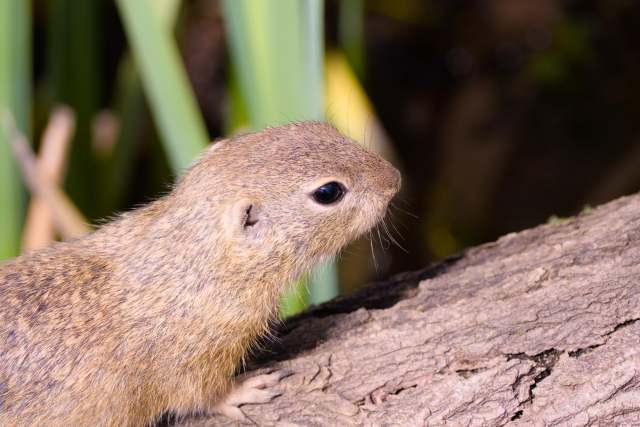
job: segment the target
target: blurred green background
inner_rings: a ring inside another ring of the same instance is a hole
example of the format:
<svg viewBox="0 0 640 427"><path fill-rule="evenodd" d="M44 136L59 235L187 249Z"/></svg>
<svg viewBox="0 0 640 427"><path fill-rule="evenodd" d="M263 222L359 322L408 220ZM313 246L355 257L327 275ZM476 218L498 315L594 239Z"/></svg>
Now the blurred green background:
<svg viewBox="0 0 640 427"><path fill-rule="evenodd" d="M409 253L389 243L382 234L372 246L364 239L347 247L336 263L325 266L310 277L310 296L290 297L284 308L290 313L361 285L405 270L416 269L455 252L546 221L553 215L563 217L640 189L640 3L617 0L486 0L480 1L384 0L92 0L0 0L0 104L12 110L19 128L38 151L43 131L55 106L65 103L75 111L76 123L63 189L93 225L164 194L177 175L210 140L295 120L312 119L327 121L388 158L403 171L403 189L397 201L391 233ZM0 260L18 255L29 196L4 135L0 132Z"/></svg>

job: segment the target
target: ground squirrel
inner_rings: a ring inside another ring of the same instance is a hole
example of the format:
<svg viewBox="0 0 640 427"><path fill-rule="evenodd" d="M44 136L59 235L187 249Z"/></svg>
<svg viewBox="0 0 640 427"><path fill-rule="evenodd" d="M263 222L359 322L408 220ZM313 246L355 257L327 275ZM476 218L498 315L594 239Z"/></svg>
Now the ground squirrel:
<svg viewBox="0 0 640 427"><path fill-rule="evenodd" d="M123 215L90 234L9 261L0 266L0 426L147 426L167 412L180 414L219 411L239 418L242 411L225 403L225 396L239 362L278 316L280 296L288 284L315 265L334 256L340 248L379 222L400 186L400 173L382 158L324 123L300 122L230 138L213 144L181 178L169 194L146 206Z"/></svg>

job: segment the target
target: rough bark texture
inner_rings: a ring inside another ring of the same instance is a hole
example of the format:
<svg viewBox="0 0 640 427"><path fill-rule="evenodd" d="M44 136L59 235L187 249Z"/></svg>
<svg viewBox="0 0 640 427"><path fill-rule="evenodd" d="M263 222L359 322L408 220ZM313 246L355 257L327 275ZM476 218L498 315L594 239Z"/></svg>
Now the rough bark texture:
<svg viewBox="0 0 640 427"><path fill-rule="evenodd" d="M407 273L311 309L288 321L281 330L280 341L252 369L271 367L295 371L275 387L286 392L268 404L242 406L243 411L261 426L404 425L492 426L496 425L535 426L640 425L640 194L615 201L568 220L505 236L496 242L473 248L423 271ZM181 426L236 425L224 417L198 417L175 422Z"/></svg>

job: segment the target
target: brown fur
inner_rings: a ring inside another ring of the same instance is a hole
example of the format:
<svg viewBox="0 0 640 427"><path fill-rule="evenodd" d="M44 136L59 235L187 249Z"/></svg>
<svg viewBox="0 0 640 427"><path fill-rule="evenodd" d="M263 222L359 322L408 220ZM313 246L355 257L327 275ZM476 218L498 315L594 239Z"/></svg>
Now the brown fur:
<svg viewBox="0 0 640 427"><path fill-rule="evenodd" d="M400 187L400 173L383 159L323 123L302 122L227 139L214 144L182 178L170 194L145 207L126 214L86 236L11 260L0 267L0 426L106 425L144 426L157 420L166 410L178 413L209 411L225 388L246 351L268 330L268 325L277 317L280 296L288 283L325 259L333 256L342 246L375 225L385 213L388 202ZM348 188L343 200L333 205L320 205L310 197L317 187L332 181L342 182Z"/></svg>

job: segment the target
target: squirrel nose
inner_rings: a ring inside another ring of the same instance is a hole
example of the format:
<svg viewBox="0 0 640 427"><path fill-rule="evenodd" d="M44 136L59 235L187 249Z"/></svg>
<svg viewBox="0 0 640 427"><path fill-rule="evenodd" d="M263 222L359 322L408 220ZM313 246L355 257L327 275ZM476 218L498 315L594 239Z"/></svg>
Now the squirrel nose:
<svg viewBox="0 0 640 427"><path fill-rule="evenodd" d="M390 177L391 187L395 192L396 193L400 190L401 186L401 175L399 171L395 167L391 166L391 170Z"/></svg>
<svg viewBox="0 0 640 427"><path fill-rule="evenodd" d="M392 197L400 190L401 186L401 176L399 171L394 167L390 164L387 164L387 168L383 173L381 185L380 186L384 194L390 197Z"/></svg>

